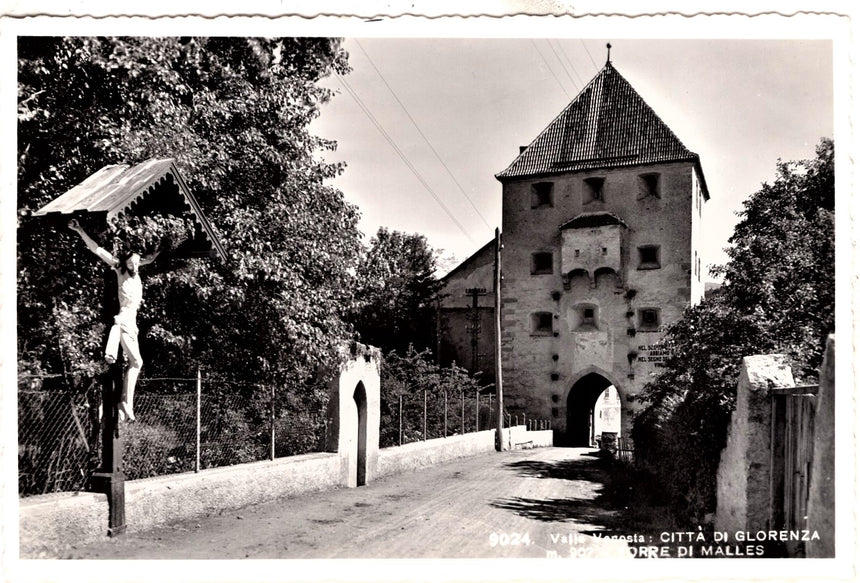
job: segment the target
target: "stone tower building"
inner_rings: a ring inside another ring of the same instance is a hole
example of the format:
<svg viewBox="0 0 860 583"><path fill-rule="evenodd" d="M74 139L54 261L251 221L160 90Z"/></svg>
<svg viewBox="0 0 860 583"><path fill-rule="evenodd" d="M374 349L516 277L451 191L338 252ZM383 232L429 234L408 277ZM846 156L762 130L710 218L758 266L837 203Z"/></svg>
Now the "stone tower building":
<svg viewBox="0 0 860 583"><path fill-rule="evenodd" d="M709 198L698 156L688 150L609 62L553 122L496 178L503 184L503 233L502 344L504 385L508 407L551 418L561 442L579 446L591 442L592 411L599 394L614 385L621 399L621 426L626 434L638 393L665 356L653 349L667 323L679 319L685 307L704 296L699 253L702 204Z"/></svg>
<svg viewBox="0 0 860 583"><path fill-rule="evenodd" d="M497 177L503 186L502 317L502 367L507 411L552 420L557 444L584 445L592 443L595 404L605 389L613 385L619 394L622 433L628 434L637 395L666 356L655 347L668 323L678 320L686 306L697 303L704 294L699 250L702 206L709 196L698 156L686 148L609 61L579 94ZM465 277L479 253L452 272L449 288ZM480 286L473 280L467 285L493 290L491 280Z"/></svg>

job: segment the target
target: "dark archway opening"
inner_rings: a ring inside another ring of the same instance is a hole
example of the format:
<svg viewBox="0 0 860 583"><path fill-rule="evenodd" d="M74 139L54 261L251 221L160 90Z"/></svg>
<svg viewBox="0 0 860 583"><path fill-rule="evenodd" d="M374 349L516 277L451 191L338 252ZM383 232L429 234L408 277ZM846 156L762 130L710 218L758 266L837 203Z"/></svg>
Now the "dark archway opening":
<svg viewBox="0 0 860 583"><path fill-rule="evenodd" d="M567 402L567 423L565 445L575 447L587 447L592 445L594 421L594 410L598 397L613 384L599 373L589 373L577 381L570 390Z"/></svg>
<svg viewBox="0 0 860 583"><path fill-rule="evenodd" d="M358 416L358 421L356 445L357 449L356 454L357 469L356 470L356 486L362 486L366 484L367 454L367 399L365 387L362 382L359 382L354 392L353 399L355 403Z"/></svg>

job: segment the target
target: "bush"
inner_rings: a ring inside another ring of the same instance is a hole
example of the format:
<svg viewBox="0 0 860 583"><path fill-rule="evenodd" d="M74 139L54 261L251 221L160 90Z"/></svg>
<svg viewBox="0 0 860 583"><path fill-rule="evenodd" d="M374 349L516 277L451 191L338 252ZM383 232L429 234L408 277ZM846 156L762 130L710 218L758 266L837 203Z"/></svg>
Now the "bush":
<svg viewBox="0 0 860 583"><path fill-rule="evenodd" d="M393 351L384 356L381 369L381 412L380 447L398 446L400 425L399 410L401 396L403 405L403 444L424 438L423 418L424 392L427 392L427 413L428 437L442 437L445 413L444 391L448 391L448 420L449 434L456 432L451 430L461 427L460 408L453 404L463 391L469 398L481 387L476 378L469 375L467 371L453 364L449 367L442 368L432 363L430 351L419 352L410 346L403 357ZM467 418L466 427L470 426Z"/></svg>
<svg viewBox="0 0 860 583"><path fill-rule="evenodd" d="M182 442L171 428L160 425L153 425L138 422L124 424L122 428L123 432L124 459L123 472L126 478L130 480L194 470L195 453L187 449L186 444Z"/></svg>

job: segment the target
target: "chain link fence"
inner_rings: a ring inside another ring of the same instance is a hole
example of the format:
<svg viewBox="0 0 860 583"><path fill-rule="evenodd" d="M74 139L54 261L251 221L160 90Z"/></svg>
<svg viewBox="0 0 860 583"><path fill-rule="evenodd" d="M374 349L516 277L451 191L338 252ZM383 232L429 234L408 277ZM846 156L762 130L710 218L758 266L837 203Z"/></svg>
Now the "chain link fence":
<svg viewBox="0 0 860 583"><path fill-rule="evenodd" d="M139 378L134 403L136 421L119 425L123 441L123 472L129 480L324 451L326 430L326 408L325 391L304 387L300 392L254 383L236 383L204 377L198 378ZM18 459L20 496L88 489L91 475L99 468L101 459L101 387L95 380L73 391L60 375L19 379L18 402ZM380 448L421 441L496 428L497 403L494 394L453 390L407 393L381 398ZM505 415L504 426L527 425L529 429L549 429L549 421Z"/></svg>
<svg viewBox="0 0 860 583"><path fill-rule="evenodd" d="M420 441L493 429L497 428L498 403L493 393L482 393L478 391L445 391L437 392L424 390L416 393L405 393L381 398L380 447L390 447ZM503 427L522 424L533 430L550 428L549 420L529 419L523 414L518 417L503 412Z"/></svg>
<svg viewBox="0 0 860 583"><path fill-rule="evenodd" d="M127 479L136 479L322 451L326 434L325 401L297 400L287 391L275 391L271 386L196 378L140 378L134 400L136 421L119 425L123 441L123 471ZM90 476L100 466L100 387L94 381L85 391L71 391L61 378L19 380L18 403L19 496L88 489Z"/></svg>
<svg viewBox="0 0 860 583"><path fill-rule="evenodd" d="M88 400L89 392L75 392L63 389L62 383L52 378L46 379L48 387L37 389L30 388L30 382L18 390L18 472L19 494L23 496L82 489L94 469L92 460L99 454L92 446L99 441L92 430L92 406Z"/></svg>

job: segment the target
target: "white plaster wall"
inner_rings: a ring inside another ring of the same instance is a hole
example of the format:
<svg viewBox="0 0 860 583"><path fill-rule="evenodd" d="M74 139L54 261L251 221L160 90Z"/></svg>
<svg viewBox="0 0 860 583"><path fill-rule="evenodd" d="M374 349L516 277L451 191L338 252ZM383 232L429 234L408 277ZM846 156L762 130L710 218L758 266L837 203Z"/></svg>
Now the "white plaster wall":
<svg viewBox="0 0 860 583"><path fill-rule="evenodd" d="M126 482L126 514L129 533L140 532L170 523L305 493L343 487L342 460L336 453L315 453L260 462ZM107 532L108 506L105 494L85 492L51 494L21 499L19 506L20 554L22 558L37 558L46 551L53 557L73 542L83 543L104 538ZM418 469L439 463L470 456L495 453L495 430L436 439L378 450L372 474L374 478ZM524 426L514 427L519 443L531 441L530 447L552 446L552 431L526 431ZM510 441L510 429L505 429L505 440Z"/></svg>
<svg viewBox="0 0 860 583"><path fill-rule="evenodd" d="M816 400L816 408L814 434L814 450L811 470L809 502L807 511L809 528L819 533L820 541L811 541L806 544L807 557L825 558L834 557L836 552L835 529L835 492L836 488L835 479L836 458L835 451L835 335L829 335L827 342L824 359L819 376L819 390Z"/></svg>
<svg viewBox="0 0 860 583"><path fill-rule="evenodd" d="M379 449L380 401L379 351L373 347L358 346L356 355L344 355L339 374L329 385L330 397L328 416L328 425L327 450L338 453L340 461L340 480L344 486L355 487L357 483L359 417L354 395L359 384L363 385L366 397L367 424L366 445L366 481L373 480Z"/></svg>
<svg viewBox="0 0 860 583"><path fill-rule="evenodd" d="M126 482L126 522L130 533L148 530L162 525L303 493L340 487L338 455L328 453L315 453L267 461L212 469L197 473L176 474ZM82 492L50 494L25 498L19 502L19 526L21 558L37 558L41 552L66 548L72 542L88 542L106 537L108 527L108 504L105 494Z"/></svg>
<svg viewBox="0 0 860 583"><path fill-rule="evenodd" d="M788 359L785 355L756 355L744 358L738 382L736 405L729 427L726 446L722 452L717 477L717 506L715 520L715 529L726 532L765 530L769 529L770 509L771 405L769 389L773 387L791 387L795 385Z"/></svg>

